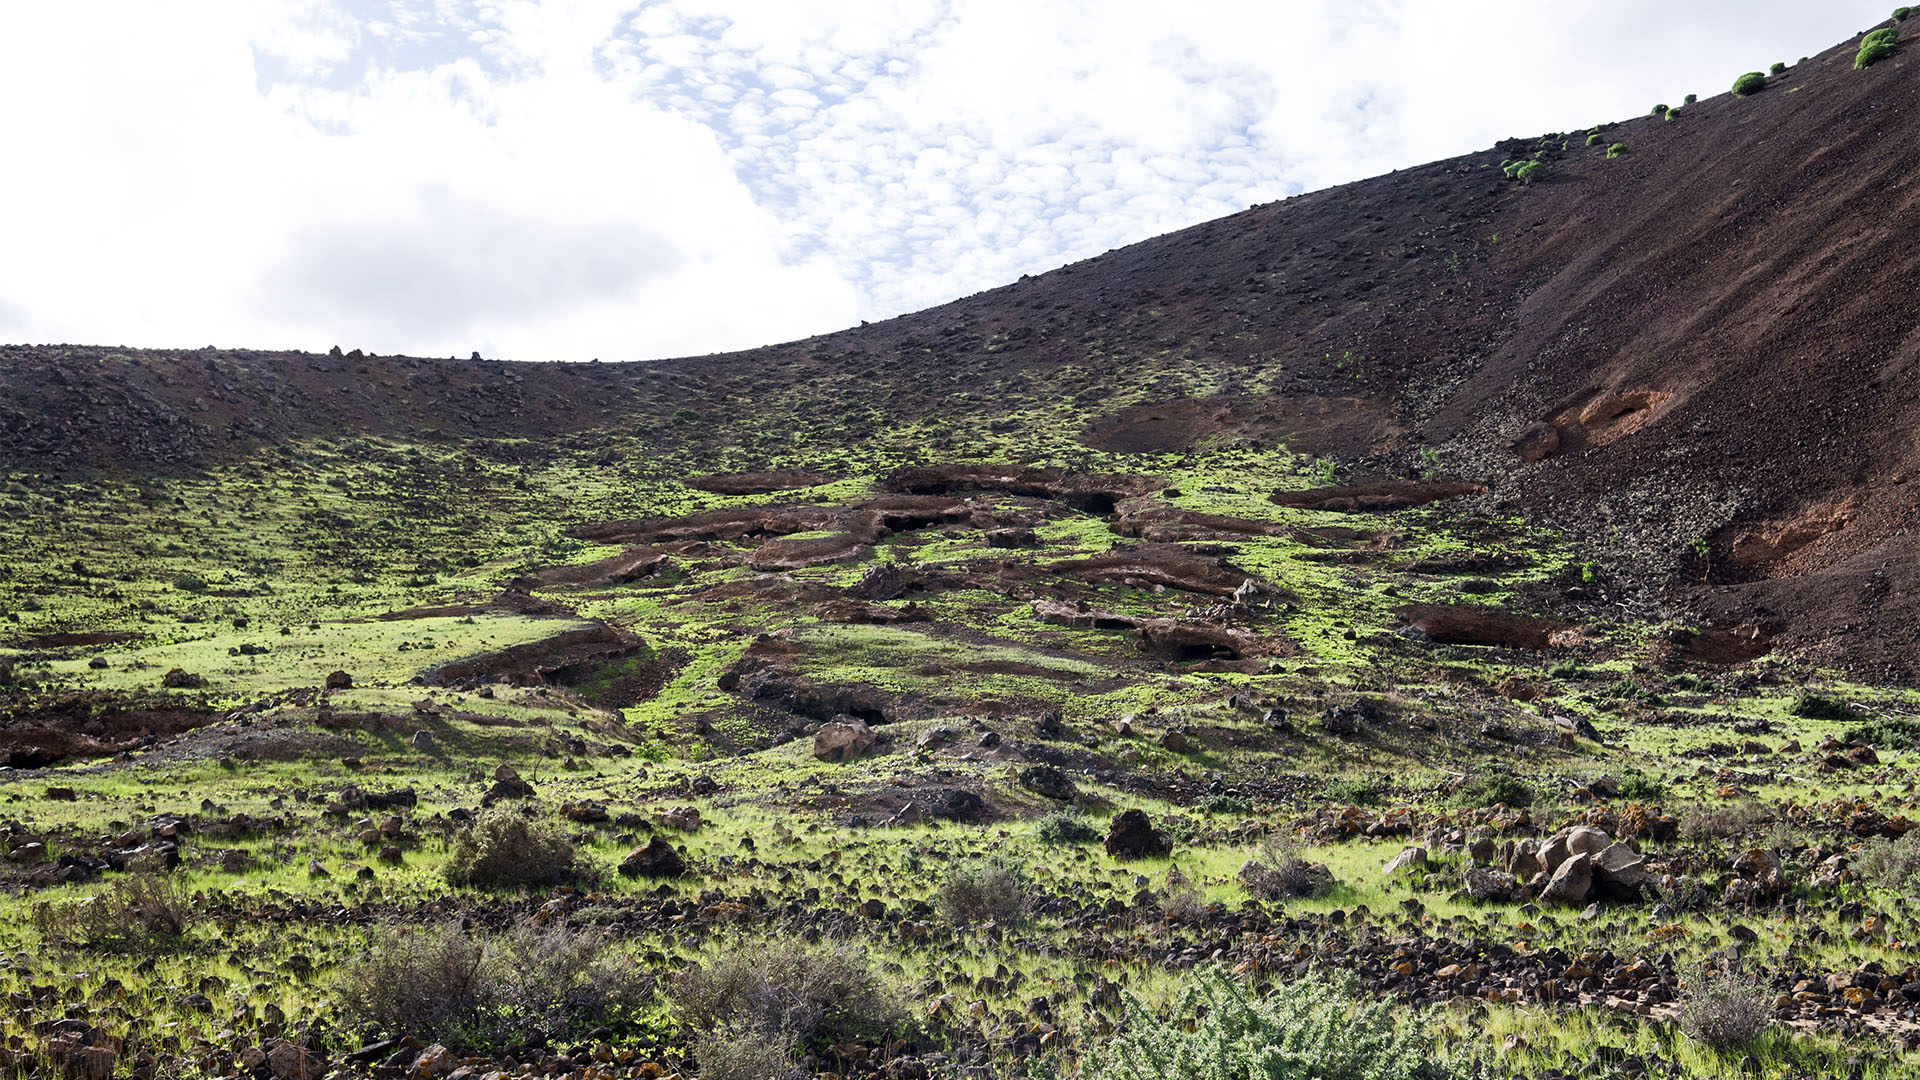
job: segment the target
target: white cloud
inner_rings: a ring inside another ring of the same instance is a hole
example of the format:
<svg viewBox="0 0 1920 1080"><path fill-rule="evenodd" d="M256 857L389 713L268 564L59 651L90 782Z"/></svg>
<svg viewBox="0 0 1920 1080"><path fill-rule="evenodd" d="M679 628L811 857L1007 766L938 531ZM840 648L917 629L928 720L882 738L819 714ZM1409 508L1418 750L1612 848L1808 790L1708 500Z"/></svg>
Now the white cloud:
<svg viewBox="0 0 1920 1080"><path fill-rule="evenodd" d="M500 355L531 359L635 358L748 346L921 307L1275 197L1487 146L1498 138L1639 115L1654 101L1722 92L1735 73L1820 50L1884 16L1882 0L1807 5L1799 0L1595 1L1547 6L1519 0L1186 0L894 0L208 0L172 5L125 0L84 5L10 5L0 10L0 137L9 151L0 197L11 210L0 272L0 334L8 338L189 346L210 343Z"/></svg>

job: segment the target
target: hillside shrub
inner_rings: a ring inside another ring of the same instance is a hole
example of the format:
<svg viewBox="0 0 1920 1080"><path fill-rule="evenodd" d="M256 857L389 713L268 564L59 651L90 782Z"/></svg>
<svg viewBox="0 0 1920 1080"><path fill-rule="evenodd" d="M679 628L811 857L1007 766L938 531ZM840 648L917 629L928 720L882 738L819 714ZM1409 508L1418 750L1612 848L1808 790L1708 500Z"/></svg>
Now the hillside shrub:
<svg viewBox="0 0 1920 1080"><path fill-rule="evenodd" d="M567 883L576 877L576 854L574 845L551 824L529 818L502 805L483 811L468 830L457 837L444 873L447 881L456 886L501 887L545 886Z"/></svg>
<svg viewBox="0 0 1920 1080"><path fill-rule="evenodd" d="M1590 147L1603 144L1605 140L1603 135L1597 133L1588 135L1586 145Z"/></svg>
<svg viewBox="0 0 1920 1080"><path fill-rule="evenodd" d="M1904 717L1891 716L1874 719L1846 730L1840 738L1845 742L1861 741L1882 749L1908 750L1920 747L1920 720Z"/></svg>
<svg viewBox="0 0 1920 1080"><path fill-rule="evenodd" d="M1041 844L1049 846L1062 846L1087 843L1100 839L1101 834L1083 814L1075 811L1056 811L1041 818L1035 827L1035 837Z"/></svg>
<svg viewBox="0 0 1920 1080"><path fill-rule="evenodd" d="M1651 111L1651 115L1655 117L1663 117L1669 107L1663 103L1654 105Z"/></svg>
<svg viewBox="0 0 1920 1080"><path fill-rule="evenodd" d="M1744 1045L1760 1037L1773 1022L1771 996L1766 988L1750 978L1738 974L1701 972L1692 981L1680 1005L1680 1025L1691 1038L1717 1050Z"/></svg>
<svg viewBox="0 0 1920 1080"><path fill-rule="evenodd" d="M195 593L204 592L207 588L206 582L197 576L189 573L183 573L176 576L172 583L174 588L180 591Z"/></svg>
<svg viewBox="0 0 1920 1080"><path fill-rule="evenodd" d="M1241 868L1237 876L1248 894L1262 900L1277 901L1318 896L1332 888L1334 881L1327 867L1304 859L1294 844L1282 839L1270 837L1264 841L1256 853Z"/></svg>
<svg viewBox="0 0 1920 1080"><path fill-rule="evenodd" d="M1665 120L1670 122L1679 118L1682 114L1682 110L1678 107L1669 109L1665 116Z"/></svg>
<svg viewBox="0 0 1920 1080"><path fill-rule="evenodd" d="M1842 702L1811 691L1802 691L1795 699L1790 709L1791 714L1799 718L1837 721L1855 719L1855 714Z"/></svg>
<svg viewBox="0 0 1920 1080"><path fill-rule="evenodd" d="M1787 65L1783 62L1776 62L1770 66L1770 73L1774 75L1782 74L1787 71Z"/></svg>
<svg viewBox="0 0 1920 1080"><path fill-rule="evenodd" d="M1883 27L1867 34L1863 39L1856 57L1855 66L1856 70L1865 68L1894 53L1897 49L1898 31L1891 27Z"/></svg>
<svg viewBox="0 0 1920 1080"><path fill-rule="evenodd" d="M38 905L32 918L43 937L106 952L147 952L173 948L200 919L192 907L190 894L176 879L157 871L126 874L96 896L84 900Z"/></svg>
<svg viewBox="0 0 1920 1080"><path fill-rule="evenodd" d="M1763 72L1748 72L1737 78L1733 83L1732 92L1735 96L1747 96L1756 93L1765 88L1766 76Z"/></svg>
<svg viewBox="0 0 1920 1080"><path fill-rule="evenodd" d="M1912 11L1911 7L1903 6L1895 9L1892 13L1893 20L1897 22L1903 22L1908 18Z"/></svg>
<svg viewBox="0 0 1920 1080"><path fill-rule="evenodd" d="M1006 925L1023 921L1028 911L1031 883L1023 867L1013 861L1001 858L994 858L980 864L956 868L942 881L936 891L936 906L949 921L961 926L990 922Z"/></svg>
<svg viewBox="0 0 1920 1080"><path fill-rule="evenodd" d="M689 968L667 991L681 1024L696 1031L722 1033L725 1039L752 1038L791 1053L811 1047L863 1039L884 1039L905 1027L908 1013L896 994L879 980L860 952L849 946L810 946L782 940L756 942L723 952L705 964Z"/></svg>
<svg viewBox="0 0 1920 1080"><path fill-rule="evenodd" d="M653 997L653 983L630 959L609 950L606 940L557 923L543 926L524 921L496 939L480 940L453 922L432 927L389 927L376 931L364 955L343 976L340 986L348 1017L389 1037L409 1036L480 1048L542 1042L607 1026L630 1027Z"/></svg>
<svg viewBox="0 0 1920 1080"><path fill-rule="evenodd" d="M1864 879L1901 895L1909 895L1920 883L1920 830L1904 834L1897 839L1873 838L1866 842L1851 858L1851 867Z"/></svg>
<svg viewBox="0 0 1920 1080"><path fill-rule="evenodd" d="M1488 769L1476 773L1465 780L1454 794L1453 801L1456 806L1477 808L1488 807L1499 804L1515 807L1531 805L1534 795L1532 788L1522 780L1508 772L1498 769Z"/></svg>
<svg viewBox="0 0 1920 1080"><path fill-rule="evenodd" d="M1610 159L1625 156L1628 152L1628 146L1623 142L1617 142L1609 145L1606 156Z"/></svg>
<svg viewBox="0 0 1920 1080"><path fill-rule="evenodd" d="M1412 1080L1429 1074L1429 1046L1414 1026L1397 1024L1398 1004L1362 1001L1359 981L1350 974L1313 973L1261 999L1219 968L1208 968L1196 973L1177 993L1165 1015L1150 1010L1136 998L1128 999L1126 1024L1085 1074L1090 1080L1259 1080L1263 1078L1312 1078L1316 1080Z"/></svg>
<svg viewBox="0 0 1920 1080"><path fill-rule="evenodd" d="M1530 183L1543 173L1545 167L1544 163L1536 160L1523 163L1514 173L1514 177L1524 183Z"/></svg>
<svg viewBox="0 0 1920 1080"><path fill-rule="evenodd" d="M1697 103L1698 99L1698 95L1695 93L1688 93L1683 100L1683 105L1691 105Z"/></svg>
<svg viewBox="0 0 1920 1080"><path fill-rule="evenodd" d="M1769 814L1764 805L1756 801L1720 804L1695 804L1687 807L1679 814L1678 833L1686 841L1695 843L1744 835L1754 831L1768 819Z"/></svg>

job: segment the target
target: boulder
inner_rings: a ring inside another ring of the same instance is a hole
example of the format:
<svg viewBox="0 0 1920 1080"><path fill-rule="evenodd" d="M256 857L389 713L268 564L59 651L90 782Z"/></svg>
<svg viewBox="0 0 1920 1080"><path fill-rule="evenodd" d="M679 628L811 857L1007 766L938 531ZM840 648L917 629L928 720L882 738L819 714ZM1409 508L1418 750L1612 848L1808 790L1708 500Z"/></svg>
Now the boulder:
<svg viewBox="0 0 1920 1080"><path fill-rule="evenodd" d="M677 849L663 838L654 836L644 845L635 849L620 863L618 870L623 876L656 878L677 877L685 875L688 869L684 858Z"/></svg>
<svg viewBox="0 0 1920 1080"><path fill-rule="evenodd" d="M336 670L325 676L324 688L329 691L351 689L353 685L353 679L351 675L343 670Z"/></svg>
<svg viewBox="0 0 1920 1080"><path fill-rule="evenodd" d="M435 738L430 731L422 729L415 732L410 739L410 744L414 749L425 752L432 751L435 747Z"/></svg>
<svg viewBox="0 0 1920 1080"><path fill-rule="evenodd" d="M1131 809L1115 816L1105 839L1105 849L1110 856L1121 860L1168 855L1171 845L1166 836L1153 828L1147 813L1138 809Z"/></svg>
<svg viewBox="0 0 1920 1080"><path fill-rule="evenodd" d="M1615 842L1592 857L1595 890L1607 899L1619 901L1639 900L1641 887L1647 879L1644 858L1625 843Z"/></svg>
<svg viewBox="0 0 1920 1080"><path fill-rule="evenodd" d="M1733 859L1732 868L1739 878L1749 883L1753 892L1760 896L1776 896L1786 893L1788 886L1780 858L1769 848L1752 848Z"/></svg>
<svg viewBox="0 0 1920 1080"><path fill-rule="evenodd" d="M701 812L694 806L682 806L671 809L664 814L662 820L667 826L684 832L693 832L698 830L702 823Z"/></svg>
<svg viewBox="0 0 1920 1080"><path fill-rule="evenodd" d="M947 788L937 793L930 811L933 815L950 820L964 822L981 820L988 816L989 808L985 801L976 793L960 788Z"/></svg>
<svg viewBox="0 0 1920 1080"><path fill-rule="evenodd" d="M1383 874L1390 877L1395 875L1421 873L1428 869L1429 865L1427 848L1409 845L1396 855L1384 868Z"/></svg>
<svg viewBox="0 0 1920 1080"><path fill-rule="evenodd" d="M821 761L843 763L855 760L871 752L878 740L866 723L847 716L821 726L815 737L813 755Z"/></svg>
<svg viewBox="0 0 1920 1080"><path fill-rule="evenodd" d="M1466 891L1473 900L1485 903L1504 903L1513 900L1516 884L1513 874L1490 868L1473 867L1464 872L1463 879Z"/></svg>
<svg viewBox="0 0 1920 1080"><path fill-rule="evenodd" d="M268 1067L274 1080L318 1080L328 1072L327 1060L291 1042L280 1041L267 1052Z"/></svg>
<svg viewBox="0 0 1920 1080"><path fill-rule="evenodd" d="M188 672L180 667L169 670L162 678L162 687L170 689L197 689L206 687L208 681L202 676Z"/></svg>
<svg viewBox="0 0 1920 1080"><path fill-rule="evenodd" d="M1592 855L1584 853L1570 856L1560 862L1540 892L1539 899L1541 903L1572 907L1581 907L1588 903L1592 887Z"/></svg>
<svg viewBox="0 0 1920 1080"><path fill-rule="evenodd" d="M1019 776L1020 783L1029 790L1047 798L1062 801L1071 801L1078 795L1077 788L1072 779L1062 770L1048 765L1036 765L1023 770Z"/></svg>
<svg viewBox="0 0 1920 1080"><path fill-rule="evenodd" d="M1576 826L1566 832L1566 850L1569 855L1582 854L1597 854L1611 844L1611 839L1607 833L1599 829L1588 826Z"/></svg>

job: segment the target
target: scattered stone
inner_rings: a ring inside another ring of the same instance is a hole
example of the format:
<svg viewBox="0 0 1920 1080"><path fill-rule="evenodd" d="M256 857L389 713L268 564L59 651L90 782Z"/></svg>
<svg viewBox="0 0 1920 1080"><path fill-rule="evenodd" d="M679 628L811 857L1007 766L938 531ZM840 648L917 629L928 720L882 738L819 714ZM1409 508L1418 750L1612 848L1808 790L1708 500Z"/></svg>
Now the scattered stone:
<svg viewBox="0 0 1920 1080"><path fill-rule="evenodd" d="M1023 770L1019 777L1020 783L1029 790L1046 798L1063 801L1072 801L1079 793L1072 779L1062 770L1048 765L1036 765Z"/></svg>
<svg viewBox="0 0 1920 1080"><path fill-rule="evenodd" d="M1464 886L1468 894L1473 900L1484 903L1507 903L1514 898L1516 883L1514 876L1506 872L1489 868L1475 867L1466 870L1463 875Z"/></svg>
<svg viewBox="0 0 1920 1080"><path fill-rule="evenodd" d="M656 836L649 839L646 844L633 850L619 865L618 870L622 875L630 877L640 876L652 878L680 877L687 873L688 867L682 854L663 838Z"/></svg>
<svg viewBox="0 0 1920 1080"><path fill-rule="evenodd" d="M865 722L849 717L842 718L821 726L815 737L813 753L816 758L824 762L846 763L864 756L873 750L878 739Z"/></svg>
<svg viewBox="0 0 1920 1080"><path fill-rule="evenodd" d="M175 689L199 689L207 686L207 680L202 676L188 672L181 668L172 668L162 678L162 688Z"/></svg>
<svg viewBox="0 0 1920 1080"><path fill-rule="evenodd" d="M324 682L324 688L329 691L343 690L353 688L353 679L351 675L343 670L335 670L326 676Z"/></svg>
<svg viewBox="0 0 1920 1080"><path fill-rule="evenodd" d="M1384 867L1383 874L1390 877L1395 875L1425 872L1429 867L1428 849L1417 846L1407 846Z"/></svg>
<svg viewBox="0 0 1920 1080"><path fill-rule="evenodd" d="M1568 856L1559 864L1539 894L1541 903L1570 907L1580 907L1588 903L1592 885L1592 855L1587 852Z"/></svg>
<svg viewBox="0 0 1920 1080"><path fill-rule="evenodd" d="M1131 809L1115 816L1105 839L1105 851L1114 858L1123 860L1167 855L1172 847L1167 837L1152 827L1150 819L1143 810Z"/></svg>
<svg viewBox="0 0 1920 1080"><path fill-rule="evenodd" d="M435 736L429 731L423 729L415 731L410 740L410 744L414 749L424 752L431 752L435 747Z"/></svg>

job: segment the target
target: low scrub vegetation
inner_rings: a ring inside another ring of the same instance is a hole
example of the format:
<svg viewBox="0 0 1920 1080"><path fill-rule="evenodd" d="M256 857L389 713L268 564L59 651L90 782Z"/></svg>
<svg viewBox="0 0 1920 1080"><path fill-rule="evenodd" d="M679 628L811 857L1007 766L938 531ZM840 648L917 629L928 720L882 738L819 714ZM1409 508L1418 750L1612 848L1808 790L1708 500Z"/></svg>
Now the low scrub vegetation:
<svg viewBox="0 0 1920 1080"><path fill-rule="evenodd" d="M1091 1080L1244 1080L1297 1077L1318 1080L1407 1080L1432 1075L1425 1037L1413 1026L1395 1022L1401 1008L1383 1001L1363 1003L1357 981L1351 975L1312 974L1261 999L1223 971L1207 969L1194 976L1176 995L1163 1014L1131 999L1126 1026L1106 1047L1084 1074Z"/></svg>
<svg viewBox="0 0 1920 1080"><path fill-rule="evenodd" d="M503 806L483 811L470 828L456 839L444 874L450 884L486 887L546 886L565 883L577 877L576 852L573 844L554 826Z"/></svg>
<svg viewBox="0 0 1920 1080"><path fill-rule="evenodd" d="M749 1080L792 1073L797 1054L852 1040L883 1040L906 1029L907 1011L895 992L878 978L858 951L848 946L807 946L789 942L764 942L723 952L705 964L690 968L668 991L679 1021L696 1034L694 1046L704 1080Z"/></svg>
<svg viewBox="0 0 1920 1080"><path fill-rule="evenodd" d="M1262 900L1277 901L1316 896L1330 890L1334 884L1333 877L1326 866L1308 861L1291 842L1270 837L1240 869L1238 879L1249 894Z"/></svg>
<svg viewBox="0 0 1920 1080"><path fill-rule="evenodd" d="M1748 96L1757 93L1765 88L1767 75L1757 71L1743 74L1734 81L1731 92L1738 97Z"/></svg>
<svg viewBox="0 0 1920 1080"><path fill-rule="evenodd" d="M1863 69L1893 54L1897 49L1898 31L1891 27L1883 27L1869 33L1864 37L1857 53L1854 66L1856 70Z"/></svg>
<svg viewBox="0 0 1920 1080"><path fill-rule="evenodd" d="M1735 973L1703 972L1696 976L1681 1002L1680 1026L1689 1037L1717 1050L1743 1046L1759 1038L1773 1023L1770 994L1766 988L1748 977Z"/></svg>
<svg viewBox="0 0 1920 1080"><path fill-rule="evenodd" d="M1062 846L1088 843L1099 839L1101 834L1085 815L1076 811L1056 811L1041 818L1035 826L1035 836L1040 843L1050 846Z"/></svg>
<svg viewBox="0 0 1920 1080"><path fill-rule="evenodd" d="M168 874L153 872L126 875L90 899L38 905L33 913L37 928L44 938L108 952L144 952L173 948L199 920L186 889Z"/></svg>
<svg viewBox="0 0 1920 1080"><path fill-rule="evenodd" d="M600 938L556 923L545 927L528 922L492 939L477 939L454 923L425 928L391 927L377 931L364 957L341 979L341 995L349 1017L387 1037L410 1037L478 1048L540 1042L603 1027L616 1029L630 1026L653 997L653 981Z"/></svg>
<svg viewBox="0 0 1920 1080"><path fill-rule="evenodd" d="M942 915L957 925L970 925L987 922L1008 924L1023 921L1028 911L1031 884L1023 867L1009 860L995 858L973 866L957 868L944 879L937 890L936 904Z"/></svg>

